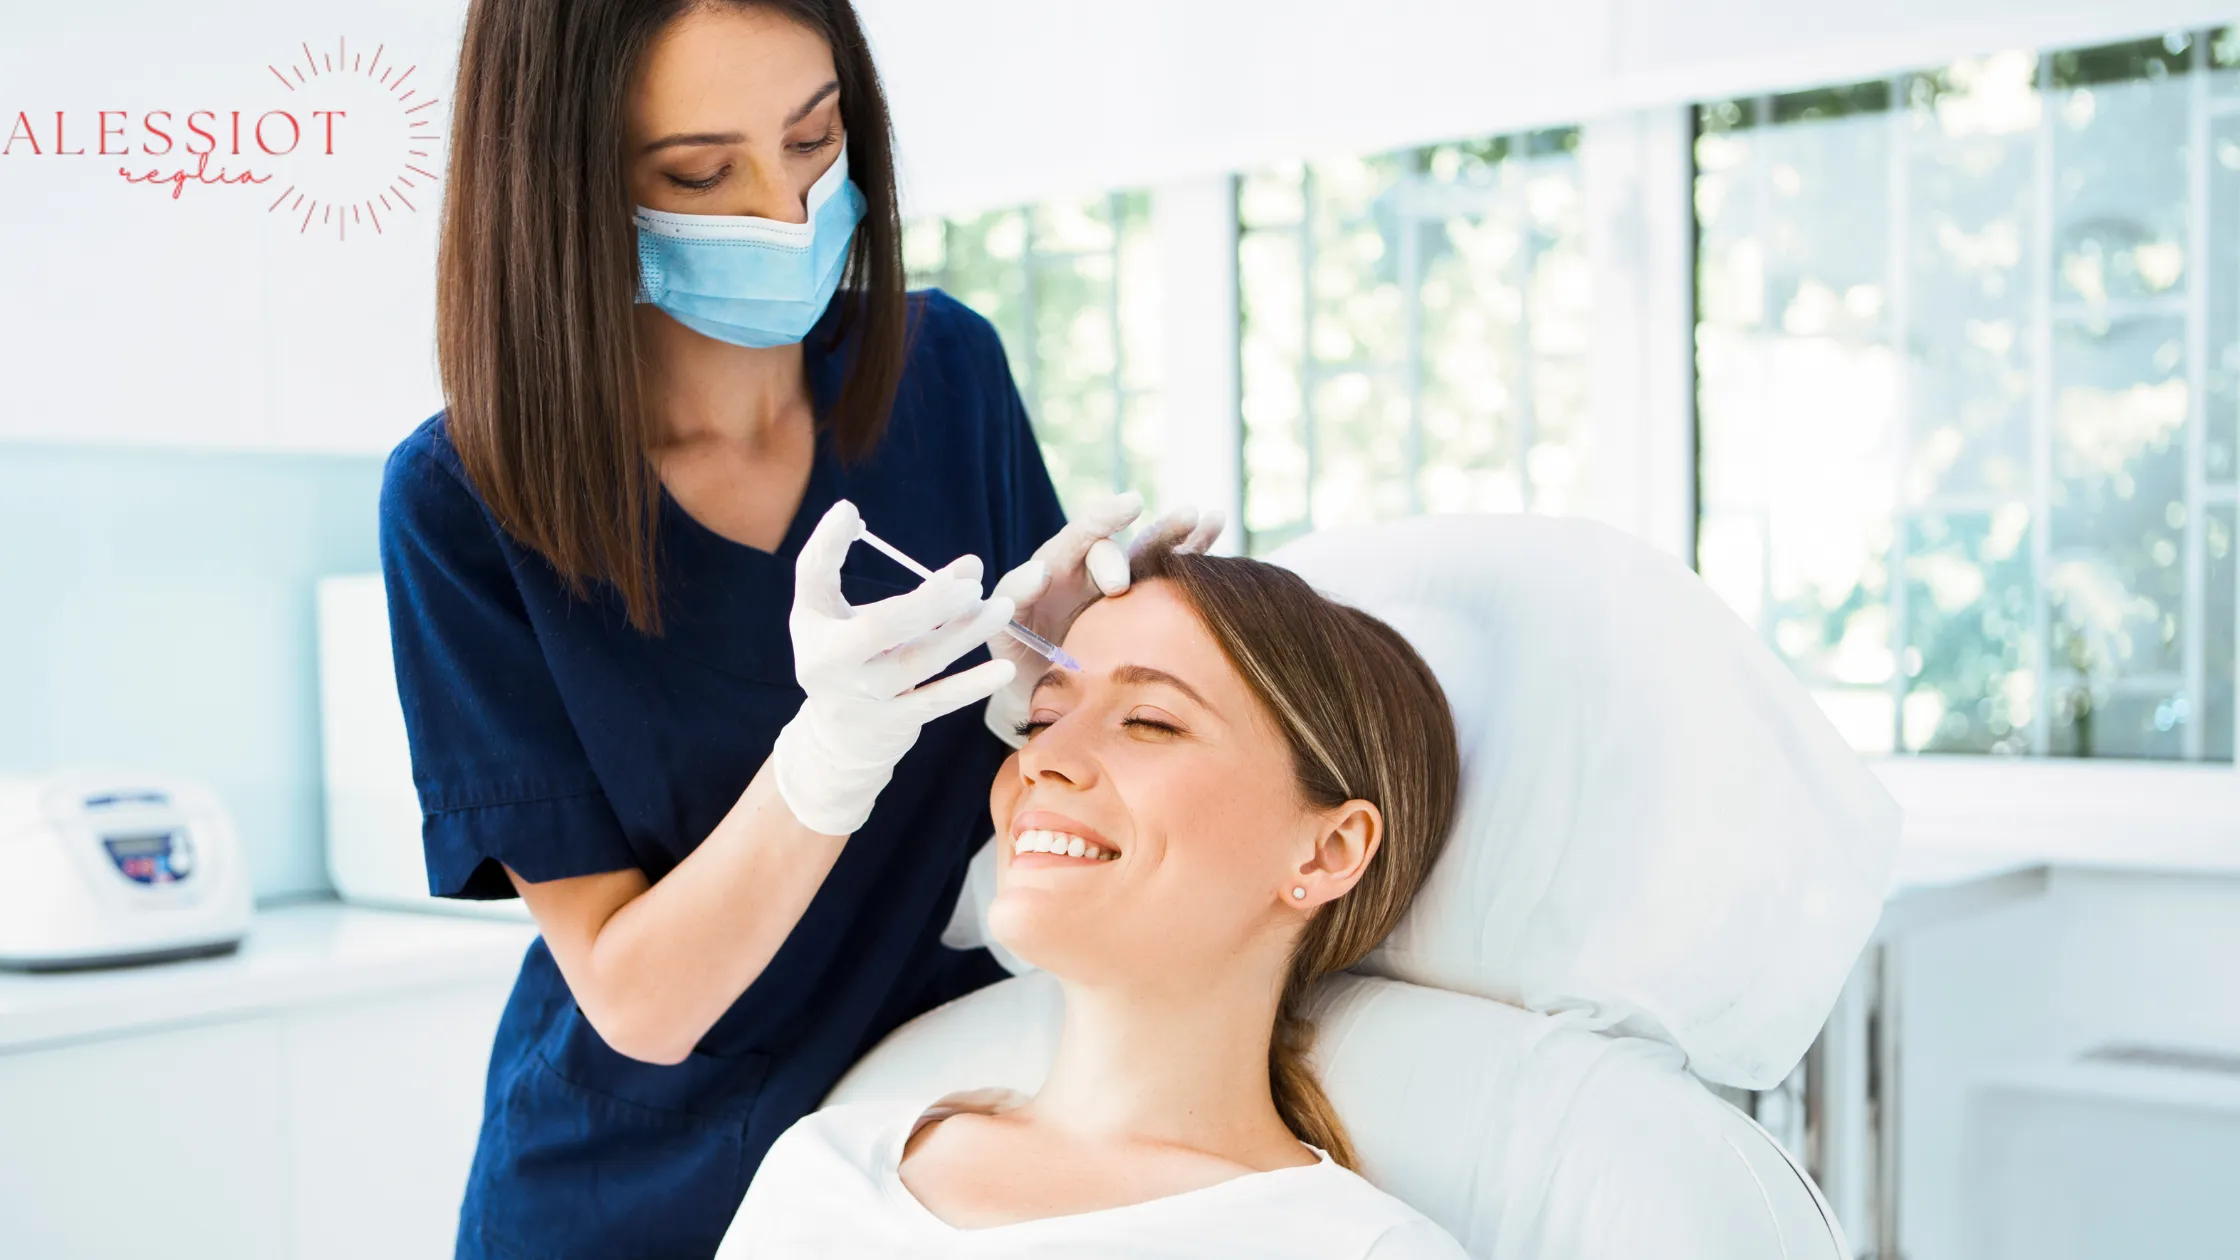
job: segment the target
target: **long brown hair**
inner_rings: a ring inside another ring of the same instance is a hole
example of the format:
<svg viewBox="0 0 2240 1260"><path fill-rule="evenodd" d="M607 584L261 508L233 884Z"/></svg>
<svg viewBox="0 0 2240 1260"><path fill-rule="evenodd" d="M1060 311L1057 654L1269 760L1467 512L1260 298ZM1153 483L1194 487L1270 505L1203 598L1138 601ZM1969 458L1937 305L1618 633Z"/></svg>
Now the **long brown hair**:
<svg viewBox="0 0 2240 1260"><path fill-rule="evenodd" d="M613 586L640 632L660 633L655 540L660 497L641 389L644 365L633 313L638 277L632 198L624 171L626 94L639 57L668 24L694 10L729 5L775 10L825 37L836 64L851 179L868 201L843 275L830 348L855 333L847 375L826 422L844 459L868 454L882 435L906 358L906 298L889 115L870 51L849 0L472 0L466 17L453 99L452 134L437 265L437 349L449 434L471 481L502 527L549 563L579 598L593 580Z"/></svg>
<svg viewBox="0 0 2240 1260"><path fill-rule="evenodd" d="M1461 773L1452 711L1432 670L1398 632L1374 616L1326 598L1289 570L1253 559L1186 554L1154 546L1136 557L1131 579L1171 581L1285 735L1299 789L1312 807L1328 809L1357 798L1377 805L1385 825L1378 849L1353 889L1314 910L1294 947L1283 985L1269 1055L1271 1089L1277 1110L1296 1137L1328 1151L1335 1163L1358 1170L1357 1151L1307 1060L1314 1032L1305 1012L1319 978L1359 962L1397 926L1446 844Z"/></svg>

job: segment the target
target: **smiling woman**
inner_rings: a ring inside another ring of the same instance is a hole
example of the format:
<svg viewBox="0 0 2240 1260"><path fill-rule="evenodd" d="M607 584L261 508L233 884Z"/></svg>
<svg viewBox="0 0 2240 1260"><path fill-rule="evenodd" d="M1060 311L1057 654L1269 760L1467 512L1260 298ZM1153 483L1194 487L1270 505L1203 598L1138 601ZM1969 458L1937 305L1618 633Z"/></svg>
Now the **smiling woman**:
<svg viewBox="0 0 2240 1260"><path fill-rule="evenodd" d="M1039 1091L971 1090L903 1103L847 1102L812 1113L779 1138L734 1222L722 1256L931 1253L976 1258L1051 1254L1455 1259L1464 1253L1436 1224L1359 1176L1352 1144L1306 1059L1312 1031L1301 1014L1318 978L1358 962L1397 925L1446 844L1460 772L1452 714L1429 667L1395 630L1372 616L1322 597L1290 571L1248 558L1185 555L1154 546L1137 557L1130 592L1086 609L1064 642L1085 668L1044 674L1021 730L1031 737L994 778L990 807L999 831L997 893L986 914L991 936L1061 982L1065 1006L1058 1047Z"/></svg>

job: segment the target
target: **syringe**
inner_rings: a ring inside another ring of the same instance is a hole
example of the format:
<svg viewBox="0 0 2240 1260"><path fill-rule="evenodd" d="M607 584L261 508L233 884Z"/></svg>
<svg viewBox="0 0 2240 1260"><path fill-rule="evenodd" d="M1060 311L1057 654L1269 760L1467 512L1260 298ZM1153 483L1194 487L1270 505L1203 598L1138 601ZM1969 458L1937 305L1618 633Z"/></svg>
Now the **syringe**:
<svg viewBox="0 0 2240 1260"><path fill-rule="evenodd" d="M1013 638L1060 667L1077 671L1081 670L1079 663L1062 649L1013 619L1003 627ZM922 579L932 579L936 574L865 528L860 529L857 539L870 545Z"/></svg>

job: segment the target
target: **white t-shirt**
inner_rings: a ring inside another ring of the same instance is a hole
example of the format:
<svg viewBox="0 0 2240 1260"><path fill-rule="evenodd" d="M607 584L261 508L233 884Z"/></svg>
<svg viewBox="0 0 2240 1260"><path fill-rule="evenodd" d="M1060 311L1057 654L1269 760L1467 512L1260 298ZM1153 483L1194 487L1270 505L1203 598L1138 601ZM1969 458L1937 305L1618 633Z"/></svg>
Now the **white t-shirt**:
<svg viewBox="0 0 2240 1260"><path fill-rule="evenodd" d="M914 1197L897 1171L905 1142L924 1123L959 1110L1013 1106L1025 1096L1001 1088L947 1093L925 1105L872 1102L843 1103L808 1114L781 1135L761 1163L716 1260L796 1260L803 1257L905 1256L981 1260L1060 1256L1080 1260L1157 1257L1175 1260L1469 1260L1454 1238L1423 1214L1335 1162L1317 1146L1320 1163L1245 1174L1212 1185L1135 1204L980 1228L960 1228L943 1221Z"/></svg>

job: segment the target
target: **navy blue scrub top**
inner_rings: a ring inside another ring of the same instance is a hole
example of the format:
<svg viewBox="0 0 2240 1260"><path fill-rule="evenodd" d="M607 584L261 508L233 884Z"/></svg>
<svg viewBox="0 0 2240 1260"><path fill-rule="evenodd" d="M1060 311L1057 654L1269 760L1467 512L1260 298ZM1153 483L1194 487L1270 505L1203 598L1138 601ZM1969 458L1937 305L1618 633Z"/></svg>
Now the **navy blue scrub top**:
<svg viewBox="0 0 2240 1260"><path fill-rule="evenodd" d="M532 882L635 868L657 881L684 859L736 801L801 703L787 626L796 556L810 529L839 496L852 499L871 528L931 568L969 552L983 557L991 583L1063 526L1062 512L992 325L938 290L915 296L916 334L885 439L870 458L842 467L821 422L807 493L775 554L734 542L702 526L663 492L658 530L664 636L652 639L632 629L609 587L588 602L570 599L554 570L498 527L467 480L438 412L389 456L380 501L380 552L432 894L470 899L514 896L501 861ZM581 1015L541 938L529 948L492 1046L481 1131L461 1214L459 1257L707 1257L713 1253L766 1149L872 1044L907 1018L1005 975L986 950L954 951L939 943L971 853L991 834L987 790L1008 749L984 728L977 703L929 724L771 962L679 1066L648 1065L611 1050ZM854 548L842 570L845 597L858 605L909 589L918 581L870 548ZM829 321L804 346L818 416L836 396L846 348L821 353Z"/></svg>

